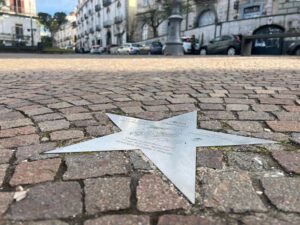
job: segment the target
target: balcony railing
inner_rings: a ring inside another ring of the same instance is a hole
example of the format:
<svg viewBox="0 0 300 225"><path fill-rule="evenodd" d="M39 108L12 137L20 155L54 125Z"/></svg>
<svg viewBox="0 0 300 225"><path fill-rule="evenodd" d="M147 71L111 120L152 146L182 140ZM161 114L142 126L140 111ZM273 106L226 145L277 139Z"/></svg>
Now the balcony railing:
<svg viewBox="0 0 300 225"><path fill-rule="evenodd" d="M124 29L123 29L119 26L114 26L113 32L114 30L114 35L119 35L124 33Z"/></svg>
<svg viewBox="0 0 300 225"><path fill-rule="evenodd" d="M35 12L28 11L24 11L24 9L20 7L16 7L12 5L13 6L4 6L0 7L0 13L11 14L13 14L25 16L30 16L35 17L37 16Z"/></svg>
<svg viewBox="0 0 300 225"><path fill-rule="evenodd" d="M111 3L112 5L112 0L103 0L103 6L106 7L110 5Z"/></svg>
<svg viewBox="0 0 300 225"><path fill-rule="evenodd" d="M108 19L107 19L103 21L103 25L105 28L109 27L113 24L112 20Z"/></svg>
<svg viewBox="0 0 300 225"><path fill-rule="evenodd" d="M96 4L95 7L95 11L98 12L102 9L101 8L100 4Z"/></svg>
<svg viewBox="0 0 300 225"><path fill-rule="evenodd" d="M32 36L20 35L5 33L0 33L0 37L2 40L13 41L21 42L28 41L32 38L30 37Z"/></svg>
<svg viewBox="0 0 300 225"><path fill-rule="evenodd" d="M90 28L89 30L92 35L94 32L94 28Z"/></svg>
<svg viewBox="0 0 300 225"><path fill-rule="evenodd" d="M114 20L115 24L119 24L122 23L123 19L123 16L118 15L120 16L115 16Z"/></svg>

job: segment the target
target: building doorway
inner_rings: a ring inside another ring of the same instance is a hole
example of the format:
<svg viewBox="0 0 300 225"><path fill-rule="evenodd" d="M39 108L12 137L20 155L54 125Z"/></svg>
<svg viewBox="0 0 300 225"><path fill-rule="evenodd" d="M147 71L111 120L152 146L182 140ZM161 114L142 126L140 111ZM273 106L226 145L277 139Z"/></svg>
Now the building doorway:
<svg viewBox="0 0 300 225"><path fill-rule="evenodd" d="M107 31L106 40L106 46L110 46L112 43L112 38L111 31L109 30Z"/></svg>
<svg viewBox="0 0 300 225"><path fill-rule="evenodd" d="M253 42L252 53L252 54L261 55L278 55L282 54L283 46L283 39L281 38L270 38L268 39L257 39ZM273 34L284 33L284 29L280 26L276 25L266 25L256 29L253 33L254 35L265 34Z"/></svg>

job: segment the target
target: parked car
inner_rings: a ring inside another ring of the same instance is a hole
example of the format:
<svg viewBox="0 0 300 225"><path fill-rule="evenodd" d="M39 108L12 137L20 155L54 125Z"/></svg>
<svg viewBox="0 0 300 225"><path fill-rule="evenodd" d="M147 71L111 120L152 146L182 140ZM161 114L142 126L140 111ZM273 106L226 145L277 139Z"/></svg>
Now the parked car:
<svg viewBox="0 0 300 225"><path fill-rule="evenodd" d="M184 54L191 54L192 52L192 47L191 42L192 38L190 37L183 37L181 38L183 45ZM200 46L199 41L200 40L196 39L195 53L198 53L199 55Z"/></svg>
<svg viewBox="0 0 300 225"><path fill-rule="evenodd" d="M148 43L144 44L139 48L139 54L146 55L150 54L150 44Z"/></svg>
<svg viewBox="0 0 300 225"><path fill-rule="evenodd" d="M131 55L138 54L140 53L140 49L141 45L137 44L128 43L126 44L125 44L117 49L117 54L126 54Z"/></svg>
<svg viewBox="0 0 300 225"><path fill-rule="evenodd" d="M102 54L104 52L104 48L99 45L93 45L91 48L90 53L93 54Z"/></svg>
<svg viewBox="0 0 300 225"><path fill-rule="evenodd" d="M292 42L288 45L287 50L287 54L300 56L300 40L296 40Z"/></svg>
<svg viewBox="0 0 300 225"><path fill-rule="evenodd" d="M210 44L205 45L200 48L200 55L215 54L220 54L235 55L240 54L241 46L241 37L238 35L224 35L215 38L208 43Z"/></svg>
<svg viewBox="0 0 300 225"><path fill-rule="evenodd" d="M152 42L150 46L150 53L153 55L158 54L162 54L163 52L163 46L161 42L157 41L153 42Z"/></svg>

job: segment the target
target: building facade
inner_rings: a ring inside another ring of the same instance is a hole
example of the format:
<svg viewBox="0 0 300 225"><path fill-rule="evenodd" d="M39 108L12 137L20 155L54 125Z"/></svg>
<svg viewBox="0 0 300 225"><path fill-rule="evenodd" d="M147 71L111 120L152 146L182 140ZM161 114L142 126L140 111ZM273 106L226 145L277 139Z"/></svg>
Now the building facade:
<svg viewBox="0 0 300 225"><path fill-rule="evenodd" d="M182 35L189 36L193 34L197 36L202 44L206 44L212 39L217 36L233 34L247 35L258 34L270 34L275 32L279 33L286 32L300 32L300 0L183 0L190 4L189 12L183 16L182 27ZM153 39L153 34L150 27L141 19L138 17L137 25L138 29L142 31L136 38L137 41L149 40ZM147 4L159 4L159 1L155 0L138 0L138 12L142 12L143 10L147 10ZM163 22L159 27L158 38L154 38L166 42L167 22ZM273 45L280 44L275 41ZM259 46L259 42L255 43Z"/></svg>
<svg viewBox="0 0 300 225"><path fill-rule="evenodd" d="M106 47L114 45L121 45L127 42L131 42L135 31L134 27L135 23L136 8L137 8L136 0L78 0L76 17L77 25L77 41L76 46L81 49L90 50L92 45L99 45L103 47Z"/></svg>
<svg viewBox="0 0 300 225"><path fill-rule="evenodd" d="M39 24L37 19L36 8L36 0L4 0L4 2L0 4L0 45L10 46L19 45L32 46L36 46L40 41L40 29Z"/></svg>
<svg viewBox="0 0 300 225"><path fill-rule="evenodd" d="M76 21L76 14L73 12L66 17L66 20L68 21L61 25L58 31L54 33L53 38L54 36L54 46L63 49L71 49L75 48L76 42L76 34L77 30Z"/></svg>

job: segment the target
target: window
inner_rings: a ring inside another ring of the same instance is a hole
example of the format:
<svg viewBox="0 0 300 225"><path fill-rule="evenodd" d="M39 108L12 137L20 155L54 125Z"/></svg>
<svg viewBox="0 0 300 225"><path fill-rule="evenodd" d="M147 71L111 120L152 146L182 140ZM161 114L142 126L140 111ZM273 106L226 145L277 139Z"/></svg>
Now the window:
<svg viewBox="0 0 300 225"><path fill-rule="evenodd" d="M240 17L244 19L258 17L263 15L264 14L263 10L264 6L264 1L262 0L250 0L249 2L245 4L241 4L240 7Z"/></svg>
<svg viewBox="0 0 300 225"><path fill-rule="evenodd" d="M117 4L116 16L121 17L122 15L122 11L121 4L119 1Z"/></svg>
<svg viewBox="0 0 300 225"><path fill-rule="evenodd" d="M215 14L213 11L209 10L208 10L204 12L200 15L198 22L198 25L199 27L208 25L213 24L214 24L216 19Z"/></svg>
<svg viewBox="0 0 300 225"><path fill-rule="evenodd" d="M23 39L23 25L21 24L16 24L15 27L16 39Z"/></svg>
<svg viewBox="0 0 300 225"><path fill-rule="evenodd" d="M144 40L148 39L148 34L149 28L148 24L144 24L142 28L142 40Z"/></svg>

